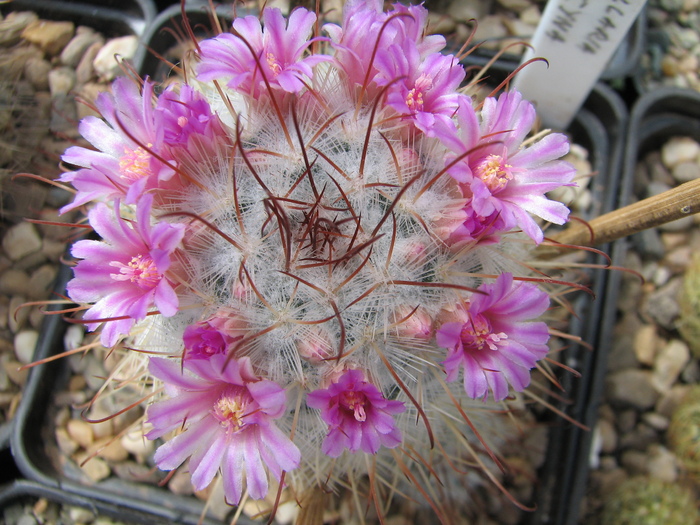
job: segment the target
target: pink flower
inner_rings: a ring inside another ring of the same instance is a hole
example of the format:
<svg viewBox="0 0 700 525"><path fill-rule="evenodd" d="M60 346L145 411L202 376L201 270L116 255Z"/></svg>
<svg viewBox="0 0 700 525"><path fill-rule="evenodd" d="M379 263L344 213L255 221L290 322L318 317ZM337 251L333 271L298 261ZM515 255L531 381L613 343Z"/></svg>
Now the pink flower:
<svg viewBox="0 0 700 525"><path fill-rule="evenodd" d="M569 209L563 204L546 198L545 193L565 185L571 185L576 169L566 161L556 160L568 152L568 142L566 136L560 133L552 133L530 146L523 148L522 141L531 130L535 120L534 107L515 91L501 94L498 100L491 98L486 99L481 115L480 137L476 139L473 124L475 117L473 110L463 102L459 104L458 119L462 142L460 146L446 129L440 136L457 156L470 152L462 161L450 168L449 172L461 185L464 196L468 198L470 207L476 221L486 223L490 217L498 216L505 231L518 226L537 243L543 242L543 232L530 215L534 215L553 223L562 224L568 219ZM455 157L447 157L446 162L451 163Z"/></svg>
<svg viewBox="0 0 700 525"><path fill-rule="evenodd" d="M147 408L147 420L154 428L145 435L150 439L156 439L174 430L184 428L183 432L168 441L157 449L154 459L160 469L169 470L177 468L189 457L189 468L193 485L196 490L202 490L210 484L217 472L221 470L224 492L229 503L236 504L241 501L244 474L248 492L253 499L262 499L268 494L268 470L279 481L283 472L295 469L300 464L300 451L288 437L273 422L284 414L286 409L286 391L274 382L260 378L254 372L248 356L230 360L227 364L225 355L214 355L209 359L186 360L183 365L176 361L164 359L150 359L149 371L164 382L169 399L156 402Z"/></svg>
<svg viewBox="0 0 700 525"><path fill-rule="evenodd" d="M178 298L169 279L165 275L171 264L171 256L184 236L184 225L162 222L152 226L150 216L152 197L145 194L138 203L135 221L126 221L117 213L101 202L90 211L88 218L91 225L104 241L83 240L75 243L72 249L72 256L82 259L74 269L75 278L68 283L67 290L71 300L82 303L96 303L84 314L84 319L96 321L87 325L90 330L95 330L101 323L106 322L101 334L102 344L107 347L115 345L120 335L128 334L135 322L144 319L149 309L155 305L163 316L173 316L178 310ZM126 318L106 321L101 320L121 317ZM119 209L118 201L114 208Z"/></svg>
<svg viewBox="0 0 700 525"><path fill-rule="evenodd" d="M375 78L378 73L375 50L386 50L393 44L403 45L404 41L408 40L414 43L421 59L429 54L439 52L445 45L445 39L440 35L425 36L428 12L423 6L405 6L395 3L391 11L383 13L383 0L350 0L344 5L342 26L327 24L322 27L330 36L336 51L334 58L346 74L351 85L369 85ZM384 24L391 16L396 16L382 29Z"/></svg>
<svg viewBox="0 0 700 525"><path fill-rule="evenodd" d="M181 150L186 150L192 159L201 161L214 154L216 144L228 136L218 116L212 113L210 106L205 97L187 84L182 84L178 93L171 87L161 94L156 105L155 112L156 126L162 130L164 143L171 151L172 157L177 157Z"/></svg>
<svg viewBox="0 0 700 525"><path fill-rule="evenodd" d="M530 383L530 371L540 359L544 358L548 351L547 342L549 337L547 325L543 322L524 322L541 315L549 307L549 296L533 284L513 281L513 274L503 273L493 283L481 285L478 290L484 293L474 293L469 302L455 312L460 321L443 323L436 332L437 345L448 349L447 359L443 362L449 383L457 379L460 368L464 367L464 386L466 394L473 399L486 398L490 389L496 401L502 401L508 394L508 384L512 385L515 391L522 391Z"/></svg>
<svg viewBox="0 0 700 525"><path fill-rule="evenodd" d="M258 18L254 16L238 17L233 23L233 34L227 33L201 43L201 62L198 68L198 80L205 81L220 79L228 79L228 86L243 93L249 94L256 98L266 90L264 78L270 83L271 87L292 93L299 93L304 87L304 80L313 76L313 67L319 63L330 60L329 56L316 54L302 58L307 49L314 40L309 38L316 19L315 14L303 8L297 8L289 15L288 24L278 8L266 8L263 13L264 31Z"/></svg>
<svg viewBox="0 0 700 525"><path fill-rule="evenodd" d="M218 315L207 320L198 322L188 326L184 332L183 337L186 353L184 357L188 359L197 358L203 358L207 359L213 355L220 354L227 354L234 344L244 336L242 322L237 318Z"/></svg>
<svg viewBox="0 0 700 525"><path fill-rule="evenodd" d="M456 92L465 76L465 71L454 56L435 53L428 55L425 59L421 59L417 46L412 40L405 40L401 46L393 45L377 54L377 66L379 70L376 83L383 85L392 82L388 90L386 103L401 115L411 120L415 126L429 136L436 136L434 129L436 120L441 120L443 126L454 126L451 119L457 109L459 99L464 97Z"/></svg>
<svg viewBox="0 0 700 525"><path fill-rule="evenodd" d="M59 180L71 183L78 190L74 202L62 208L64 212L94 200L124 199L127 204L134 204L146 190L157 187L159 181L168 180L175 173L172 167L158 159L151 152L157 153L162 159L164 143L163 129L154 122L153 84L146 79L142 95L133 81L124 77L116 79L111 87L114 95L104 92L97 97L96 106L105 120L94 117L87 117L82 120L79 127L80 134L94 146L96 150L75 146L68 149L62 157L63 161L83 168L76 171L64 173Z"/></svg>
<svg viewBox="0 0 700 525"><path fill-rule="evenodd" d="M321 417L329 426L329 432L322 445L322 452L331 457L339 457L346 448L353 453L360 450L374 455L382 445L392 449L401 443L401 432L396 426L392 416L405 410L404 403L386 399L376 386L365 380L363 373L359 370L352 369L347 371L327 388L314 391L307 395L307 406L321 410Z"/></svg>

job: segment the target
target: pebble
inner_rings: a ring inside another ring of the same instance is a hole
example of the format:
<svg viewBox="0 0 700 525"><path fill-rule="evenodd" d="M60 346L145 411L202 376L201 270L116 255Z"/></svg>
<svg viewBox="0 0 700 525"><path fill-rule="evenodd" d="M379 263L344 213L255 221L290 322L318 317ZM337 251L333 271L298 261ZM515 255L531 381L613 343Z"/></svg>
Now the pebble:
<svg viewBox="0 0 700 525"><path fill-rule="evenodd" d="M24 364L28 364L32 362L35 348L40 334L34 330L25 330L16 334L14 340L15 355L20 363Z"/></svg>
<svg viewBox="0 0 700 525"><path fill-rule="evenodd" d="M27 289L27 293L30 298L34 300L42 299L49 296L58 272L58 267L54 264L44 264L30 274L30 282Z"/></svg>
<svg viewBox="0 0 700 525"><path fill-rule="evenodd" d="M641 410L648 409L654 406L660 395L655 388L651 372L646 370L631 369L610 373L606 379L606 393L607 397L611 402L634 407Z"/></svg>
<svg viewBox="0 0 700 525"><path fill-rule="evenodd" d="M677 461L675 455L663 446L658 444L651 444L648 449L647 471L654 478L671 483L675 483L678 478L678 470Z"/></svg>
<svg viewBox="0 0 700 525"><path fill-rule="evenodd" d="M190 496L194 494L190 473L182 468L176 471L168 483L168 489L177 495L186 496Z"/></svg>
<svg viewBox="0 0 700 525"><path fill-rule="evenodd" d="M73 419L67 422L66 429L69 436L84 449L88 449L94 442L93 425L80 419Z"/></svg>
<svg viewBox="0 0 700 525"><path fill-rule="evenodd" d="M25 325L29 315L29 309L26 307L20 308L26 301L26 297L19 295L13 295L11 298L7 307L7 324L11 332L16 334Z"/></svg>
<svg viewBox="0 0 700 525"><path fill-rule="evenodd" d="M673 278L668 283L649 294L641 306L642 315L653 320L662 327L672 331L675 327L675 321L678 316L680 311L677 300L678 294L682 286L682 282L680 278Z"/></svg>
<svg viewBox="0 0 700 525"><path fill-rule="evenodd" d="M16 261L41 249L42 241L34 225L28 222L21 222L8 229L3 238L2 245L4 252L12 261Z"/></svg>
<svg viewBox="0 0 700 525"><path fill-rule="evenodd" d="M28 369L20 369L23 364L19 362L12 359L5 359L2 363L5 372L12 383L21 387L26 383L27 378L29 371Z"/></svg>
<svg viewBox="0 0 700 525"><path fill-rule="evenodd" d="M75 69L88 49L95 44L104 45L104 39L101 35L97 33L91 28L85 26L81 26L77 28L75 36L71 40L64 48L60 56L61 63L71 68Z"/></svg>
<svg viewBox="0 0 700 525"><path fill-rule="evenodd" d="M133 58L139 46L138 37L131 35L108 40L101 48L97 54L93 62L93 66L96 73L104 80L113 80L122 71L115 57L116 55L122 60L128 60Z"/></svg>
<svg viewBox="0 0 700 525"><path fill-rule="evenodd" d="M696 161L686 161L677 164L672 169L672 174L675 180L679 183L689 182L700 178L700 163Z"/></svg>
<svg viewBox="0 0 700 525"><path fill-rule="evenodd" d="M48 76L49 88L52 98L68 95L75 86L77 81L75 70L66 66L54 68L50 71Z"/></svg>
<svg viewBox="0 0 700 525"><path fill-rule="evenodd" d="M41 57L31 57L26 60L23 73L26 80L38 91L47 91L49 88L49 74L51 70L51 66L50 62Z"/></svg>
<svg viewBox="0 0 700 525"><path fill-rule="evenodd" d="M129 456L129 452L123 447L119 439L109 436L96 440L86 451L91 454L97 454L97 456L111 463L113 463L126 460Z"/></svg>
<svg viewBox="0 0 700 525"><path fill-rule="evenodd" d="M56 21L38 20L28 25L21 34L22 38L36 45L50 57L57 56L74 35L75 27L72 22L62 21Z"/></svg>
<svg viewBox="0 0 700 525"><path fill-rule="evenodd" d="M87 49L76 67L76 78L79 85L82 85L92 80L96 75L95 69L93 63L104 44L101 42L95 42Z"/></svg>
<svg viewBox="0 0 700 525"><path fill-rule="evenodd" d="M139 463L145 463L155 450L155 445L153 441L145 438L142 429L139 427L134 427L131 431L127 432L121 439L122 446L130 453L134 456Z"/></svg>
<svg viewBox="0 0 700 525"><path fill-rule="evenodd" d="M38 20L38 16L32 12L15 11L8 14L4 19L0 20L0 45L7 47L11 46L19 42L23 31L30 25Z"/></svg>
<svg viewBox="0 0 700 525"><path fill-rule="evenodd" d="M664 431L668 428L669 424L669 418L665 416L655 412L645 412L642 417L642 421L654 429L658 431Z"/></svg>
<svg viewBox="0 0 700 525"><path fill-rule="evenodd" d="M661 393L667 392L677 380L681 372L690 359L690 351L687 344L678 339L674 339L661 349L656 358L654 363L653 378L653 383L656 389Z"/></svg>
<svg viewBox="0 0 700 525"><path fill-rule="evenodd" d="M607 420L601 419L598 423L597 428L600 438L600 448L601 452L608 454L612 453L616 450L618 441L617 433L613 424Z"/></svg>
<svg viewBox="0 0 700 525"><path fill-rule="evenodd" d="M71 520L76 524L81 523L90 523L95 519L95 514L91 511L87 509L80 507L71 506L68 510L68 514Z"/></svg>
<svg viewBox="0 0 700 525"><path fill-rule="evenodd" d="M70 435L66 429L60 427L56 429L55 436L57 444L61 453L67 456L71 456L79 450L80 446Z"/></svg>
<svg viewBox="0 0 700 525"><path fill-rule="evenodd" d="M640 364L649 366L653 365L658 343L659 343L655 325L647 324L639 328L634 337L634 349L635 355Z"/></svg>
<svg viewBox="0 0 700 525"><path fill-rule="evenodd" d="M86 474L91 481L97 482L109 477L111 470L106 461L99 457L94 457L85 462L81 467L82 471Z"/></svg>

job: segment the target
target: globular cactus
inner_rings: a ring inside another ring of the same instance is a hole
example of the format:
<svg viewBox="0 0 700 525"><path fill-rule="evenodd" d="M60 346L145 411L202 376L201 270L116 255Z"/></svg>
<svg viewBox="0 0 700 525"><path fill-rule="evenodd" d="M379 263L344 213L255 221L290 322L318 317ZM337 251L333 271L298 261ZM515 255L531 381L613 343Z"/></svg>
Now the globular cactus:
<svg viewBox="0 0 700 525"><path fill-rule="evenodd" d="M697 525L700 521L700 515L696 507L693 492L688 488L678 484L665 482L651 477L642 476L629 479L622 483L613 491L605 502L601 518L601 525Z"/></svg>
<svg viewBox="0 0 700 525"><path fill-rule="evenodd" d="M299 7L285 19L277 8L234 21L232 32L198 43L195 63L184 67L188 80L159 92L152 83L120 79L95 102L104 119L86 118L80 130L96 149L69 148L62 160L81 168L61 176L78 191L67 210L87 205L89 223L103 240L80 240L72 249L78 261L67 295L85 308L83 320L107 347L122 347L131 362L122 369L158 396L146 412L146 437L165 440L154 459L163 470L177 469L187 460L195 489L203 490L220 474L228 503L268 497L271 476L291 489L290 498L306 502L310 491L368 488L356 501L372 501L380 512L390 494L420 495L444 519L444 492L451 489L457 500L478 471L498 482L485 463L503 467L494 449L518 432L511 428L508 402L529 386L531 369L542 365L549 350L546 311L576 286L537 272L534 251L544 236L536 217L562 225L569 210L544 193L572 182L576 170L559 158L568 151L568 140L558 132L525 140L535 124L535 108L514 91L476 103L458 89L466 74L456 56L441 53L444 37L426 36L427 10L398 4L384 14L381 0L353 0L346 4L342 26L326 24L326 37L312 37L317 15ZM449 471L470 482L454 482L442 477Z"/></svg>
<svg viewBox="0 0 700 525"><path fill-rule="evenodd" d="M683 285L678 298L680 309L680 315L676 325L695 357L700 359L700 254L694 254L691 264L686 269L683 280Z"/></svg>
<svg viewBox="0 0 700 525"><path fill-rule="evenodd" d="M670 446L688 473L696 482L700 484L700 386L694 386L688 392L681 403L677 406L672 415L670 424L666 434Z"/></svg>

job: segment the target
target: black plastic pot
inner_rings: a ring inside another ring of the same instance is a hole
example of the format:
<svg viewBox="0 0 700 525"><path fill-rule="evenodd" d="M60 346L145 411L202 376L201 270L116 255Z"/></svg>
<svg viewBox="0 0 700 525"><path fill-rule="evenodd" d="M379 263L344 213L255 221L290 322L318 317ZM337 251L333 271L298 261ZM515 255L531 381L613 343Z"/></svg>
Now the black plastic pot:
<svg viewBox="0 0 700 525"><path fill-rule="evenodd" d="M13 11L33 11L42 19L61 21L70 21L77 25L86 25L109 37L129 35L140 35L151 23L157 12L152 0L14 0L8 3L0 3L0 12L4 15ZM0 455L9 447L12 430L12 421L0 425ZM9 480L7 476L0 475L0 483ZM0 457L0 465L5 465L4 461Z"/></svg>
<svg viewBox="0 0 700 525"><path fill-rule="evenodd" d="M602 73L600 79L605 80L617 79L632 76L637 71L646 42L647 20L645 7L630 28L627 34L616 51L611 58ZM498 51L480 47L471 53L468 60L474 64L483 66L497 55ZM521 60L521 55L504 52L497 60L505 67L511 70L517 68ZM509 36L506 40L511 41L520 38L525 42L529 41L532 35L524 35L520 36ZM455 49L460 49L462 42L448 41L448 46ZM426 4L430 9L430 2Z"/></svg>
<svg viewBox="0 0 700 525"><path fill-rule="evenodd" d="M167 522L154 516L150 516L134 513L132 509L116 506L110 503L101 502L68 493L60 489L45 486L39 483L25 480L18 480L0 487L0 519L8 506L19 504L33 503L40 499L46 499L55 503L72 507L80 507L89 511L94 516L108 517L126 523L146 523L156 525L166 525Z"/></svg>
<svg viewBox="0 0 700 525"><path fill-rule="evenodd" d="M586 430L558 418L552 418L546 462L539 473L539 481L533 502L538 508L523 521L530 525L573 525L578 523L580 505L585 492L589 468L589 453L602 396L610 341L615 322L617 295L621 276L620 272L603 269L589 271L595 301L581 295L574 303L575 314L572 318L569 332L580 337L590 348L575 343L564 352L562 362L581 373L578 379L567 373L562 376L562 385L571 404L561 404L557 407L590 430ZM628 184L627 179L621 175L628 115L624 104L618 95L605 84L598 83L569 129L573 141L587 147L592 156L593 167L598 171L592 181L593 198L595 205L588 219L613 210L627 202L620 195L621 188ZM619 266L625 258L626 246L622 241L596 248L610 255L612 265ZM588 263L607 264L601 256L590 256Z"/></svg>
<svg viewBox="0 0 700 525"><path fill-rule="evenodd" d="M64 362L58 361L37 368L29 378L25 399L19 409L11 450L23 475L49 489L65 491L70 497L83 498L97 507L103 505L130 510L141 524L154 516L172 523L197 523L204 506L196 499L176 496L164 489L112 479L89 486L70 479L56 468L51 460L51 451L57 448L53 434L46 425L50 401L54 392L66 386L69 370ZM594 352L581 345L574 345L561 354L564 364L580 371L583 377L579 379L564 373L561 379L567 396L575 401L570 405L558 404L559 408L578 421L592 428L596 422L602 387L606 347L614 323L615 299L619 274L605 270L590 272L590 282L597 301L582 295L573 302L578 317L573 321L570 331L594 347ZM620 98L607 86L599 83L568 130L574 141L587 149L596 175L591 186L594 203L587 219L617 207L624 144L623 140L627 127L627 113ZM587 461L592 435L552 415L546 423L552 426L546 463L540 473L534 501L537 511L525 515L524 522L534 525L575 523L588 469ZM179 43L177 37L165 28L182 28L180 6L172 6L159 15L142 36L148 47L162 55ZM62 324L55 316L43 336L38 349L38 359L61 350ZM201 7L188 7L190 25L204 36L211 25L210 15ZM143 54L141 72L162 81L167 75L169 67L158 70L159 61ZM624 255L624 246L614 245L612 249L613 264L619 264ZM228 5L220 14L225 17L232 12ZM494 77L505 74L496 68L493 72ZM601 257L594 262L605 263ZM203 523L215 523L211 518Z"/></svg>
<svg viewBox="0 0 700 525"><path fill-rule="evenodd" d="M33 11L41 18L53 20L69 20L78 25L84 25L92 27L98 30L108 37L134 34L140 37L156 16L156 8L152 0L14 0L5 6L3 10L22 11Z"/></svg>

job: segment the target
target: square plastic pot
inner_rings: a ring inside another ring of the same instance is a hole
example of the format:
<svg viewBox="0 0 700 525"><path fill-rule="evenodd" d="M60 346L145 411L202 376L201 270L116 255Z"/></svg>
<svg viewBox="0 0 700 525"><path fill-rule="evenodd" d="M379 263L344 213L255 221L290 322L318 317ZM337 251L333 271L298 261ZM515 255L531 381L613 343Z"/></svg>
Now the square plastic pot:
<svg viewBox="0 0 700 525"><path fill-rule="evenodd" d="M73 22L77 25L84 25L92 27L103 33L107 37L121 36L131 34L141 36L156 16L156 8L152 0L14 0L4 7L3 11L33 11L41 18L61 21L68 20Z"/></svg>
<svg viewBox="0 0 700 525"><path fill-rule="evenodd" d="M11 449L23 475L46 486L102 504L114 505L140 513L153 514L172 523L197 523L204 504L194 498L177 496L158 487L110 479L91 485L85 485L67 477L54 466L50 453L58 449L49 422L49 408L55 392L65 387L68 380L68 365L60 360L37 368L29 378L26 395L19 410ZM568 373L562 374L561 381L572 404L556 403L558 409L590 428L595 425L601 393L607 345L614 322L617 283L619 276L616 272L601 269L589 271L589 280L596 302L584 294L572 300L577 315L572 322L570 332L594 347L593 351L583 345L573 345L561 354L563 363L581 372L579 380ZM552 426L546 461L540 472L533 503L537 510L524 516L524 522L534 525L554 524L563 525L576 523L580 501L585 489L591 434L551 414L545 424ZM574 141L587 149L596 175L591 185L593 200L588 219L617 207L624 144L623 138L627 129L627 114L623 103L611 89L601 84L596 87L568 131ZM164 27L183 28L179 6L173 6L160 14L143 37L148 47L163 57L179 43L172 31L163 31ZM37 357L41 358L62 350L62 325L59 318L53 316L54 325L46 331L40 342ZM205 27L211 27L209 15L202 8L193 8L187 11L191 26L206 35ZM166 77L169 66L158 72L158 61L144 57L141 74L149 73L157 81ZM612 264L618 264L624 256L623 246L611 246ZM602 256L590 260L599 264L606 263ZM508 74L503 71L493 70L493 77ZM229 5L221 15L231 14ZM215 523L208 519L203 523Z"/></svg>

